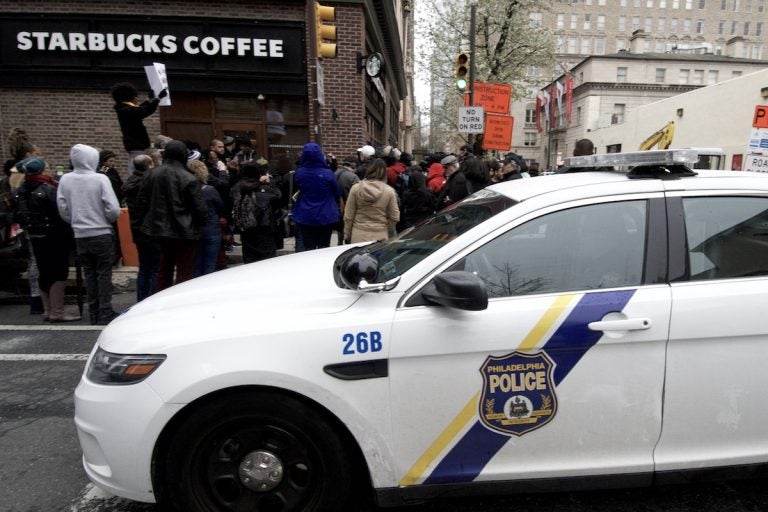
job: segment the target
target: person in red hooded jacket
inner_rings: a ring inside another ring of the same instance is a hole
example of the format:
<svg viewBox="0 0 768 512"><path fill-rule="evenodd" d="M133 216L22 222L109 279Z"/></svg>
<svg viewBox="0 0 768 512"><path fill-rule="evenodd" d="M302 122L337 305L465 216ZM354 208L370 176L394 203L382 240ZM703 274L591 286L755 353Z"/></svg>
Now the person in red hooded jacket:
<svg viewBox="0 0 768 512"><path fill-rule="evenodd" d="M446 181L444 168L440 161L447 155L441 153L430 155L430 163L427 170L427 188L435 194L439 193Z"/></svg>

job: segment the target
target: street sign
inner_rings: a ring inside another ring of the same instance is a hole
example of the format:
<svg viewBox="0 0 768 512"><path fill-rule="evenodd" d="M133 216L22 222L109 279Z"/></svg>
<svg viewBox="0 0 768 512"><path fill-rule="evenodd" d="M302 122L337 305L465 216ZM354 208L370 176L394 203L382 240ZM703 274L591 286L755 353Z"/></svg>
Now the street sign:
<svg viewBox="0 0 768 512"><path fill-rule="evenodd" d="M468 107L459 107L458 118L458 133L470 133L474 134L483 133L484 129L484 111L483 107L473 106Z"/></svg>
<svg viewBox="0 0 768 512"><path fill-rule="evenodd" d="M324 85L324 72L322 62L320 59L315 59L316 65L316 84L317 88L316 95L316 100L320 106L325 106Z"/></svg>
<svg viewBox="0 0 768 512"><path fill-rule="evenodd" d="M512 90L512 86L508 84L476 82L474 84L474 105L483 107L486 113L490 113L509 114L509 107Z"/></svg>
<svg viewBox="0 0 768 512"><path fill-rule="evenodd" d="M756 105L755 109L755 113L753 119L753 128L768 128L768 106L764 105Z"/></svg>
<svg viewBox="0 0 768 512"><path fill-rule="evenodd" d="M748 143L748 147L750 152L754 153L758 153L763 152L768 150L768 129L764 128L754 128L751 130L750 137Z"/></svg>
<svg viewBox="0 0 768 512"><path fill-rule="evenodd" d="M744 159L744 171L763 172L768 172L768 156L756 155L746 155Z"/></svg>
<svg viewBox="0 0 768 512"><path fill-rule="evenodd" d="M483 149L490 150L509 151L511 148L511 144L514 122L514 118L511 116L489 113L486 116L486 127L483 139Z"/></svg>

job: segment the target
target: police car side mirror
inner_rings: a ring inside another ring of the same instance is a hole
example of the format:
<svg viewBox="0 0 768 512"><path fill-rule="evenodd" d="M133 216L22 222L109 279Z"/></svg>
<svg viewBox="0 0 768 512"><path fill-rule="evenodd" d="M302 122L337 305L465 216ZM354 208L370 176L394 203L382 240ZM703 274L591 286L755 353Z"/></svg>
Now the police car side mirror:
<svg viewBox="0 0 768 512"><path fill-rule="evenodd" d="M449 271L437 275L421 292L421 296L428 302L462 310L477 311L488 309L488 296L485 283L475 274L464 271Z"/></svg>
<svg viewBox="0 0 768 512"><path fill-rule="evenodd" d="M367 253L356 253L347 258L343 261L339 270L339 275L344 285L348 288L354 290L359 290L361 282L367 284L375 281L378 274L378 262L375 257Z"/></svg>

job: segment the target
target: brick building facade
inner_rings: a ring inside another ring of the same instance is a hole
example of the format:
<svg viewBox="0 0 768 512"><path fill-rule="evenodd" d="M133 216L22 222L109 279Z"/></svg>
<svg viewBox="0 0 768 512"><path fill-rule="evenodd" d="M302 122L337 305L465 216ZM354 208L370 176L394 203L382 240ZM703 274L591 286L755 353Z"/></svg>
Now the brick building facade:
<svg viewBox="0 0 768 512"><path fill-rule="evenodd" d="M120 81L132 81L144 95L149 88L143 67L156 61L166 64L173 104L144 120L149 133L195 141L205 148L210 138L231 135L250 139L257 150L273 161L283 154L295 159L305 141L319 141L328 153L346 156L365 143L397 145L401 136L400 107L407 94L401 39L401 2L375 2L371 0L323 1L336 9L337 58L321 60L324 87L319 102L315 76L314 1L296 0L253 2L247 0L213 1L135 1L131 2L36 0L20 3L0 0L0 133L4 158L8 158L7 135L13 127L24 127L52 165L67 165L69 148L77 142L117 151L121 170L127 165L109 86ZM358 65L360 57L375 52L383 54L385 65L379 78L370 78ZM280 41L274 54L255 56L255 38ZM246 51L226 53L224 38L248 40ZM106 50L89 39L92 33L104 34L114 45Z"/></svg>

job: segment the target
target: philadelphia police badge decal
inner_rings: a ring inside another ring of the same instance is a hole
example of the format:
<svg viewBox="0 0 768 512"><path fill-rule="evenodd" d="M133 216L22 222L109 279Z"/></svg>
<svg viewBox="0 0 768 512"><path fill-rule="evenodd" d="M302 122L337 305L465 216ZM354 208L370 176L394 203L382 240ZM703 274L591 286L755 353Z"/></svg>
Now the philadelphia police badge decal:
<svg viewBox="0 0 768 512"><path fill-rule="evenodd" d="M530 354L515 351L505 356L499 357L488 356L480 370L484 380L483 392L479 404L479 415L481 420L488 428L504 434L519 436L542 427L553 419L557 410L557 401L553 379L554 364L545 352Z"/></svg>

